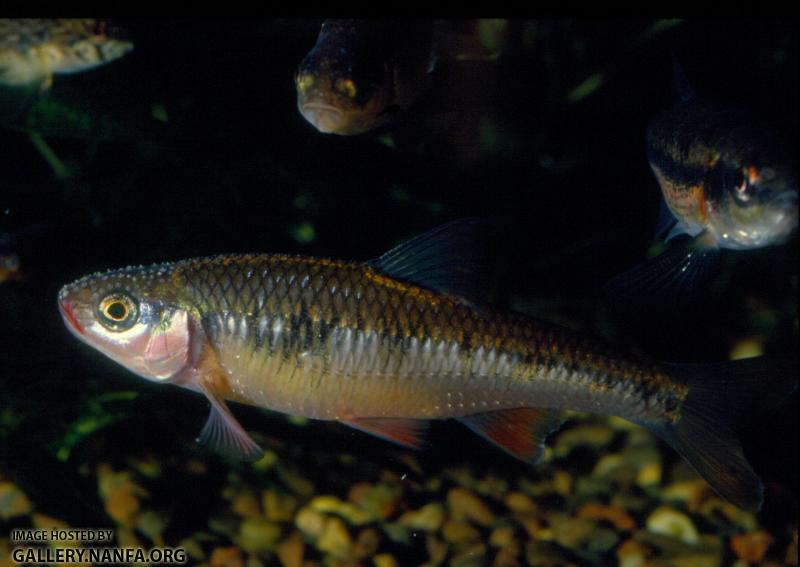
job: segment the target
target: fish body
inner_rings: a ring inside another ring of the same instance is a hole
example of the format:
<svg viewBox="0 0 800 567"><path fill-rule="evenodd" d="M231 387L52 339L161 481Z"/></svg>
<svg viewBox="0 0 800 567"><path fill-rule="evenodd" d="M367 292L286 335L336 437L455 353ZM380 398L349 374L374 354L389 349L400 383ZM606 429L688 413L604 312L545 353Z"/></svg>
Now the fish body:
<svg viewBox="0 0 800 567"><path fill-rule="evenodd" d="M126 39L124 32L106 20L86 19L0 19L0 84L14 87L37 84L44 90L52 86L52 75L81 72L116 60L133 49L133 43Z"/></svg>
<svg viewBox="0 0 800 567"><path fill-rule="evenodd" d="M369 263L278 255L229 255L119 270L84 278L60 290L59 303L65 322L74 335L144 378L180 385L207 395L213 411L200 437L224 452L255 456L259 450L224 404L227 399L296 415L341 422L412 447L419 446L427 420L455 418L517 457L534 464L542 454L544 438L564 421L562 409L620 416L647 426L665 436L683 439L685 426L693 429L692 405L707 400L702 388L696 394L687 371L629 355L599 341L520 315L477 306L470 300L451 292L459 283L442 274L457 274L465 264L451 259L436 262L431 251L446 252L464 226L458 224L420 237ZM677 447L725 496L750 509L760 506L761 487L734 438L716 448L731 465L726 472L710 471L692 447Z"/></svg>

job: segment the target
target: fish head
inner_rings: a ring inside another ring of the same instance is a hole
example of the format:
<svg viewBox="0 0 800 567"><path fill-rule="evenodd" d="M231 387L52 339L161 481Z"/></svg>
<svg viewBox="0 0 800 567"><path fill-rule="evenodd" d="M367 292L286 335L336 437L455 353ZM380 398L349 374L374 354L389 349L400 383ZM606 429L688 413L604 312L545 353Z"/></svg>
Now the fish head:
<svg viewBox="0 0 800 567"><path fill-rule="evenodd" d="M378 42L370 41L357 31L339 28L328 30L324 26L317 43L299 65L295 75L298 108L302 116L321 132L345 135L359 134L373 129L387 122L390 116L394 89L393 74L389 58Z"/></svg>
<svg viewBox="0 0 800 567"><path fill-rule="evenodd" d="M747 160L738 160L732 163L722 163L716 170L721 180L712 213L716 234L721 246L736 249L748 249L784 243L794 233L798 224L798 188L796 175L791 169L780 164L757 159Z"/></svg>
<svg viewBox="0 0 800 567"><path fill-rule="evenodd" d="M85 277L61 288L58 298L59 309L66 325L77 338L138 375L157 382L168 382L177 377L192 361L193 352L192 347L193 325L188 311L169 299L172 287L169 269L156 266L150 268L128 268Z"/></svg>

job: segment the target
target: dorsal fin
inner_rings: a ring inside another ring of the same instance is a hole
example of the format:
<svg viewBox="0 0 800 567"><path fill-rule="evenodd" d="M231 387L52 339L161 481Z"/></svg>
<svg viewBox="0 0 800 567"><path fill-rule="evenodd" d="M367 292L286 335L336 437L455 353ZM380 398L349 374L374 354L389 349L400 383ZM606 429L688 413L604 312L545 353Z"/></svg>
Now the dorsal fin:
<svg viewBox="0 0 800 567"><path fill-rule="evenodd" d="M673 71L673 82L676 95L678 99L681 103L686 103L695 99L696 97L695 93L675 52L672 52L671 56Z"/></svg>
<svg viewBox="0 0 800 567"><path fill-rule="evenodd" d="M489 222L480 219L466 218L456 220L428 231L393 248L369 264L389 276L437 291L459 296L473 303L480 304L487 303L486 297L490 274L488 236Z"/></svg>

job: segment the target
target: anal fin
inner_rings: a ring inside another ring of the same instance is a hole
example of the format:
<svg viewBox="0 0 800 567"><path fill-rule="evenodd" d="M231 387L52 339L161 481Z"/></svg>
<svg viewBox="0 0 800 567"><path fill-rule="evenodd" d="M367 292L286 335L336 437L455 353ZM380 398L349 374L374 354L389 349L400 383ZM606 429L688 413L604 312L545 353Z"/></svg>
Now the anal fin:
<svg viewBox="0 0 800 567"><path fill-rule="evenodd" d="M513 456L530 464L536 464L543 456L547 436L558 429L567 418L565 412L558 410L520 408L495 411L467 416L457 419L462 423L486 439L500 447Z"/></svg>
<svg viewBox="0 0 800 567"><path fill-rule="evenodd" d="M343 420L342 423L389 441L393 442L408 448L419 449L423 447L425 443L424 439L428 424L427 420L406 418L356 418L349 420Z"/></svg>

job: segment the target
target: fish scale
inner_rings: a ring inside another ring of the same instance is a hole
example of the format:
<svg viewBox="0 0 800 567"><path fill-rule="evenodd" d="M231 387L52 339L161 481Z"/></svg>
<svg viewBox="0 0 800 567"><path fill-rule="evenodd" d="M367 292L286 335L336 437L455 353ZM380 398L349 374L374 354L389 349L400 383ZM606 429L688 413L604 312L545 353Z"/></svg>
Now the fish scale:
<svg viewBox="0 0 800 567"><path fill-rule="evenodd" d="M615 364L611 362L612 350L602 343L578 340L524 318L490 311L478 314L461 300L390 279L363 264L278 255L266 256L229 256L177 264L173 277L183 283L184 300L201 312L206 335L219 354L222 365L244 385L238 393L240 400L281 410L287 409L279 398L291 387L284 383L280 394L263 388L263 382L287 382L288 376L301 377L297 387L303 388L325 376L332 380L342 377L380 377L383 384L392 381L414 385L426 382L426 387L390 408L368 390L346 392L337 383L326 390L369 415L411 415L422 410L428 417L456 417L483 406L504 409L532 402L530 397L591 412L610 404L596 394L580 403L580 396L564 394L591 383L594 393L604 392L614 403L629 397L624 392L639 390L646 396L661 394L656 402L645 405L648 411L662 412L681 395L678 384L667 397L657 388L648 388L646 378L663 386L669 379L651 366L631 359ZM464 388L465 383L474 385L476 392L462 392L467 401L456 405L446 400L446 393ZM317 406L313 417L334 418L345 410L331 403L330 407ZM216 322L233 315L240 318L230 326ZM250 368L271 368L273 375L253 373ZM431 380L440 381L431 400ZM353 354L359 347L366 355ZM263 397L250 391L266 391Z"/></svg>

